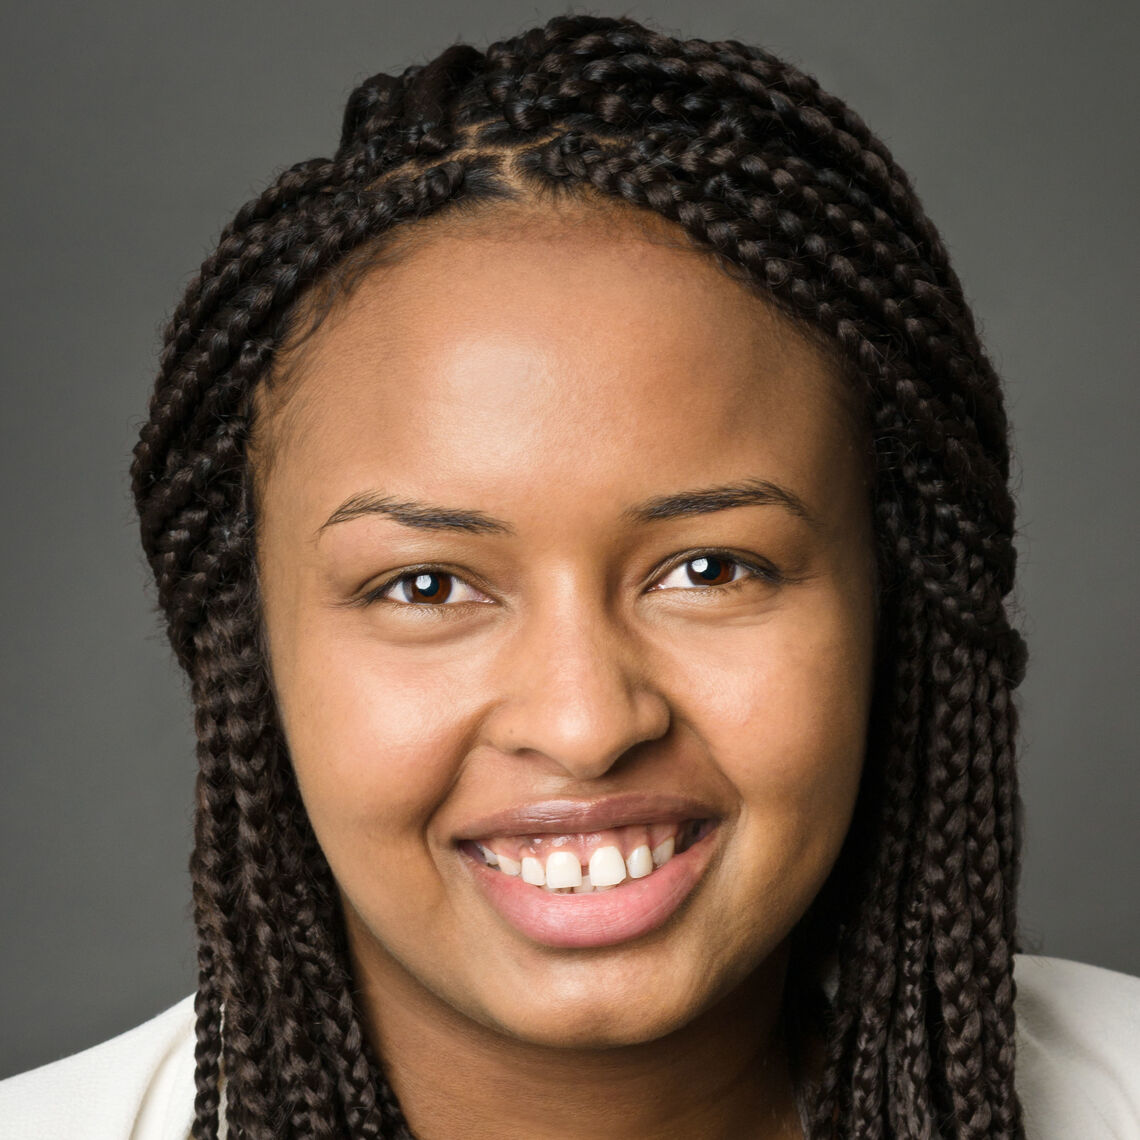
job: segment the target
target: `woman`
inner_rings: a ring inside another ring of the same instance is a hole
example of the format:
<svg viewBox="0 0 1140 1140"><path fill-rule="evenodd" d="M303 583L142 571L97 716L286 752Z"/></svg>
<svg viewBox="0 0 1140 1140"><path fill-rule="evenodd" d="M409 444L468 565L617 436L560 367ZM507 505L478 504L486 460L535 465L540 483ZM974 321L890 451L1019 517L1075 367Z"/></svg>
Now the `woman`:
<svg viewBox="0 0 1140 1140"><path fill-rule="evenodd" d="M1012 697L1026 657L1003 607L1015 573L1006 422L999 388L937 234L887 151L844 104L768 53L734 43L679 42L626 20L568 16L483 52L457 45L426 66L365 81L350 99L336 156L294 166L237 215L174 315L133 475L144 541L175 650L192 681L201 747L193 878L200 968L196 998L90 1054L9 1082L0 1105L26 1136L66 1127L103 1136L314 1136L1043 1137L1126 1133L1139 1103L1117 1087L1139 1036L1127 1020L1139 983L1097 970L1019 959L1015 976L1018 821ZM1048 1068L1085 1030L1095 1024L1103 1055Z"/></svg>

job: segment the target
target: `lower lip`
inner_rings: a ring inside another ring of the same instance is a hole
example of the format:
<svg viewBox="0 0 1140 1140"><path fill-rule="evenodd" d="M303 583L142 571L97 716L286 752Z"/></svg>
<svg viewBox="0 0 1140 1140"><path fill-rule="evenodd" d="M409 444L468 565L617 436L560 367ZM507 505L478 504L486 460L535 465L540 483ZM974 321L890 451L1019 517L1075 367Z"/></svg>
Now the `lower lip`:
<svg viewBox="0 0 1140 1140"><path fill-rule="evenodd" d="M708 865L719 829L715 829L643 879L627 880L613 889L581 894L555 894L490 868L468 855L462 856L490 904L506 922L535 942L555 948L589 948L611 946L636 939L662 926L678 909L698 883Z"/></svg>

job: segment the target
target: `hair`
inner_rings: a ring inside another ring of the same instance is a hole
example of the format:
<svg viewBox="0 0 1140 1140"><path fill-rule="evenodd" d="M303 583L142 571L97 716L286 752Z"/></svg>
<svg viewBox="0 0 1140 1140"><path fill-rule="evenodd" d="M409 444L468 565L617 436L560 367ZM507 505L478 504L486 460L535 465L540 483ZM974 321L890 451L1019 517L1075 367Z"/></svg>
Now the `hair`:
<svg viewBox="0 0 1140 1140"><path fill-rule="evenodd" d="M255 507L249 458L255 388L269 377L308 297L420 219L520 200L585 199L655 212L833 352L864 407L874 470L871 493L881 591L874 691L863 778L850 835L830 880L796 931L787 1002L818 1021L825 1049L822 1079L806 1093L811 1140L989 1140L1024 1136L1014 1083L1015 901L1020 829L1014 754L1017 714L1010 696L1024 674L1025 648L1006 611L1015 565L1007 424L1001 392L942 242L892 155L843 102L770 52L734 41L678 40L626 18L563 16L485 50L457 43L425 65L368 78L350 95L336 155L295 164L236 214L174 311L131 473L143 540L174 651L191 680L199 754L192 875L197 951L195 1140L217 1137L223 1116L232 1138L410 1137L410 1130L362 1028L334 882L302 805L272 697L256 582ZM839 962L834 995L812 1005L814 966L827 958Z"/></svg>

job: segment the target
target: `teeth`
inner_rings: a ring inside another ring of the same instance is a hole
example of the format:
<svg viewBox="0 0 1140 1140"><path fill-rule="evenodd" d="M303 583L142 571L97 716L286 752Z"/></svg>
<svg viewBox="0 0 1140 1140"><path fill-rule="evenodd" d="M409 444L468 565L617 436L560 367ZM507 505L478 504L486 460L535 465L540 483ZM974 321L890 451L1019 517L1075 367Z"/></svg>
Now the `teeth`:
<svg viewBox="0 0 1140 1140"><path fill-rule="evenodd" d="M662 824L640 829L640 837L635 830L628 838L637 844L627 857L623 857L621 846L611 842L594 850L590 856L588 870L580 865L585 853L578 846L571 850L563 849L564 839L550 845L539 841L524 843L518 859L494 850L485 843L473 844L485 864L513 877L520 876L528 884L556 892L586 893L597 890L608 890L626 881L644 879L680 852L687 850L702 832L702 822L694 820L677 829ZM651 848L654 835L674 831Z"/></svg>
<svg viewBox="0 0 1140 1140"><path fill-rule="evenodd" d="M635 849L626 860L626 865L630 879L638 879L648 876L654 868L653 859L648 845L643 844Z"/></svg>
<svg viewBox="0 0 1140 1140"><path fill-rule="evenodd" d="M582 885L582 871L577 856L569 851L555 851L550 854L546 862L545 875L545 884L548 889L567 888L575 888Z"/></svg>
<svg viewBox="0 0 1140 1140"><path fill-rule="evenodd" d="M626 877L627 872L625 861L619 849L615 846L603 846L594 851L589 861L589 876L595 888L614 886L622 882Z"/></svg>
<svg viewBox="0 0 1140 1140"><path fill-rule="evenodd" d="M652 850L651 856L654 867L659 867L670 860L673 857L675 849L675 841L673 837L669 837Z"/></svg>

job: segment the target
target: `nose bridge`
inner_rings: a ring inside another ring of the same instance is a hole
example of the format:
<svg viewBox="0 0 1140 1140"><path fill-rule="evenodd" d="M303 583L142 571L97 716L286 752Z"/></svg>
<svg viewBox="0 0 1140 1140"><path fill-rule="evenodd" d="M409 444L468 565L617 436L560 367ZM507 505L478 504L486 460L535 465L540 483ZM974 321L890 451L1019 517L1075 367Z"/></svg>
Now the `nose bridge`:
<svg viewBox="0 0 1140 1140"><path fill-rule="evenodd" d="M492 744L505 752L538 752L579 779L596 778L606 773L633 745L663 736L669 725L669 705L646 674L645 663L628 628L600 597L593 597L581 587L571 587L523 617L500 661L498 701L491 723Z"/></svg>

